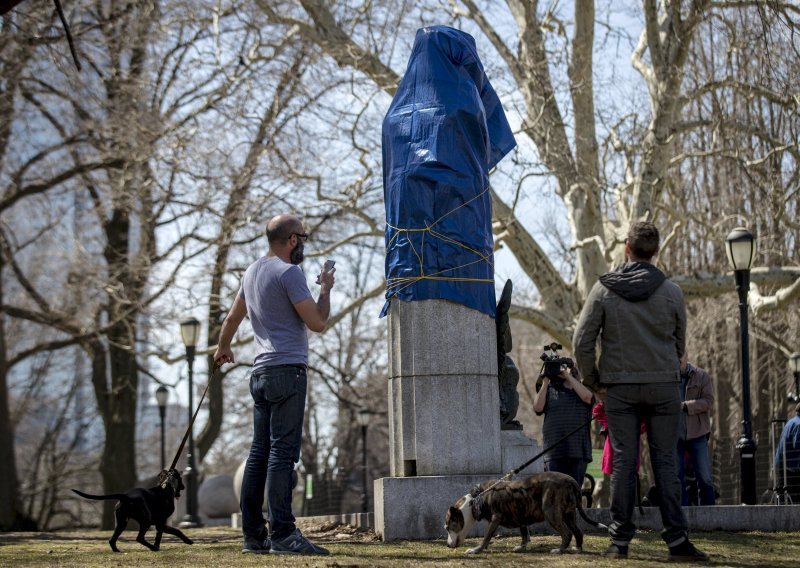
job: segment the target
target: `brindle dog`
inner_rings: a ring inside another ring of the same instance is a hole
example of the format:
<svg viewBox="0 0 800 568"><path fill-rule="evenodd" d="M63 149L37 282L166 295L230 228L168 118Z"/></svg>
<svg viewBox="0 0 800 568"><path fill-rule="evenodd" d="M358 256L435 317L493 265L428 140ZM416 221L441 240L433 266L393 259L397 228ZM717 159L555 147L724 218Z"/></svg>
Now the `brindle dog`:
<svg viewBox="0 0 800 568"><path fill-rule="evenodd" d="M74 489L72 491L84 498L95 500L118 500L115 513L116 521L115 531L109 541L112 551L120 552L116 545L117 540L126 527L129 519L133 519L139 524L139 531L136 541L153 551L158 551L163 533L171 534L178 537L187 544L193 544L192 540L187 537L178 529L167 525L166 521L173 513L175 509L175 500L179 498L181 491L185 488L179 472L175 469L160 471L158 485L149 489L135 488L124 493L104 495L90 495ZM153 545L147 542L144 537L146 533L153 524L158 531Z"/></svg>
<svg viewBox="0 0 800 568"><path fill-rule="evenodd" d="M522 544L514 549L515 553L525 551L529 542L528 525L546 520L562 537L561 547L550 551L557 554L566 552L574 533L577 553L582 551L583 533L576 523L576 510L586 522L595 527L606 527L586 517L581 506L581 490L573 478L567 475L555 472L548 472L533 475L521 480L507 481L487 481L472 489L470 493L460 498L446 513L445 528L448 532L448 546L454 548L463 543L468 533L476 522L486 519L490 521L483 541L479 546L467 550L467 554L477 554L485 549L499 526L520 529Z"/></svg>

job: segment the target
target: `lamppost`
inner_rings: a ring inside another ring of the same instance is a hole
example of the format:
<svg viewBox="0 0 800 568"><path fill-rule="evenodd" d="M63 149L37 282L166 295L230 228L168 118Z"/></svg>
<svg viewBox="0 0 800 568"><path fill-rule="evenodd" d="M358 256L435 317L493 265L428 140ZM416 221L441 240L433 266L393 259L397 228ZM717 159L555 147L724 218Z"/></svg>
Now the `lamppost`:
<svg viewBox="0 0 800 568"><path fill-rule="evenodd" d="M362 408L357 411L356 416L357 422L361 428L362 444L362 466L363 472L362 483L362 512L367 513L369 509L368 502L368 481L367 458L367 429L369 424L371 413L368 409Z"/></svg>
<svg viewBox="0 0 800 568"><path fill-rule="evenodd" d="M155 396L159 410L160 420L160 444L161 466L161 470L165 469L166 465L165 454L165 415L169 394L169 390L161 384L155 392Z"/></svg>
<svg viewBox="0 0 800 568"><path fill-rule="evenodd" d="M726 243L727 256L735 275L736 288L739 298L741 349L742 391L743 409L743 433L736 446L740 453L741 497L741 504L756 505L756 467L755 455L757 447L752 435L750 400L748 310L748 295L750 279L750 270L755 253L754 239L752 233L744 228L736 228L727 236Z"/></svg>
<svg viewBox="0 0 800 568"><path fill-rule="evenodd" d="M794 381L794 393L787 398L794 402L800 402L800 353L796 352L789 356L788 362L789 370L793 373Z"/></svg>
<svg viewBox="0 0 800 568"><path fill-rule="evenodd" d="M197 514L197 473L194 458L194 451L192 418L194 409L193 400L193 363L196 351L196 345L199 337L200 327L200 322L194 318L190 318L180 323L181 334L186 350L186 357L188 365L188 382L189 390L188 407L189 429L187 459L187 466L184 473L186 481L186 513L179 527L184 528L193 528L203 526Z"/></svg>

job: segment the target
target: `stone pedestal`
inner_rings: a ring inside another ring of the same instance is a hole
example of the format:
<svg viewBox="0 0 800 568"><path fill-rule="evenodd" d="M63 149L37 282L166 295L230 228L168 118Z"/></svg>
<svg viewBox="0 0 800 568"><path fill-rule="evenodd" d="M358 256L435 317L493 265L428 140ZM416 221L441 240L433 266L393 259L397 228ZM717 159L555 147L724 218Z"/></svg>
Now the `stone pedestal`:
<svg viewBox="0 0 800 568"><path fill-rule="evenodd" d="M520 431L501 431L495 321L490 316L458 304L442 300L407 302L393 300L389 312L389 385L390 476L374 482L376 533L385 541L400 539L428 539L443 536L444 515L450 505L480 482L499 477L536 455L540 447ZM541 461L536 461L521 474L542 470ZM485 527L481 525L473 529L475 535L481 534Z"/></svg>
<svg viewBox="0 0 800 568"><path fill-rule="evenodd" d="M449 506L466 493L474 486L493 476L483 475L449 475L447 476L397 477L377 479L374 483L375 515L375 532L385 542L403 539L432 539L446 537L444 526L445 515ZM470 536L477 536L483 533L485 523L479 523L470 531Z"/></svg>
<svg viewBox="0 0 800 568"><path fill-rule="evenodd" d="M540 445L520 431L501 431L502 470L486 474L451 475L383 478L374 481L375 532L384 541L403 539L429 539L446 536L443 526L446 511L458 498L466 494L474 486L487 480L499 478L537 455L541 450ZM543 461L539 459L522 470L514 479L543 471ZM483 536L487 523L477 523L470 532L470 536Z"/></svg>
<svg viewBox="0 0 800 568"><path fill-rule="evenodd" d="M540 453L542 449L538 443L525 435L523 431L519 430L507 430L501 432L502 472L506 473L520 466ZM544 471L544 463L542 457L535 461L520 471L516 478L524 477L536 473L540 473Z"/></svg>
<svg viewBox="0 0 800 568"><path fill-rule="evenodd" d="M389 386L390 474L395 477L494 473L501 469L499 401L496 352L496 334L494 320L490 316L464 306L443 300L408 302L393 300L389 313Z"/></svg>

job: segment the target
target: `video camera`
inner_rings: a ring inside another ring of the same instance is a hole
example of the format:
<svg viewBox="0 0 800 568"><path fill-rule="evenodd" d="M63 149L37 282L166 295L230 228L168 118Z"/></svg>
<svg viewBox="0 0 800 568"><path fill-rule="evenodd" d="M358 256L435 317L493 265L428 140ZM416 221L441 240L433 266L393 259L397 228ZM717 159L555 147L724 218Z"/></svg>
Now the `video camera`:
<svg viewBox="0 0 800 568"><path fill-rule="evenodd" d="M562 349L562 345L554 342L544 346L544 352L539 356L543 361L542 370L540 374L545 376L551 380L563 380L559 376L562 366L566 366L570 371L574 365L573 360L567 357L562 357L558 355L558 350Z"/></svg>

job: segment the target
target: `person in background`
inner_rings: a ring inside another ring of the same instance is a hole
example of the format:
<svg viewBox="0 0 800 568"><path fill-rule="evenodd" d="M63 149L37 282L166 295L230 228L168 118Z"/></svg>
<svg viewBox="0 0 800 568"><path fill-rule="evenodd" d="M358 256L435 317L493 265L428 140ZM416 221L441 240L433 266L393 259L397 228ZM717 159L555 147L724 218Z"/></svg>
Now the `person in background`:
<svg viewBox="0 0 800 568"><path fill-rule="evenodd" d="M715 505L715 497L709 448L709 440L711 429L710 412L714 402L714 395L710 377L707 371L688 362L688 356L686 351L680 361L681 382L680 384L682 417L676 456L678 472L682 491L682 505L686 506L690 503L685 480L685 453L688 455L695 476L699 498L697 502L701 505Z"/></svg>
<svg viewBox="0 0 800 568"><path fill-rule="evenodd" d="M800 504L800 402L795 406L795 416L786 423L781 435L774 458L776 471L779 479L783 480L783 472L784 462L786 466L786 488L794 504Z"/></svg>
<svg viewBox="0 0 800 568"><path fill-rule="evenodd" d="M606 475L611 476L613 473L613 450L608 431L608 422L605 411L605 401L606 389L599 389L596 393L597 403L594 407L592 412L593 416L601 426L600 434L603 436L604 442L601 466L601 471ZM640 427L640 433L646 432L646 426L643 420ZM637 457L636 470L638 474L640 464L640 455Z"/></svg>
<svg viewBox="0 0 800 568"><path fill-rule="evenodd" d="M601 488L594 495L600 495L597 502L599 507L606 507L610 491L610 480L613 473L613 449L608 431L608 422L605 411L605 401L606 389L600 388L595 394L598 402L594 407L592 411L593 417L601 426L600 431L604 441L601 465L601 470L604 475ZM639 483L638 478L640 466L640 452L636 463L637 487ZM640 433L645 433L645 422L643 421L640 428Z"/></svg>
<svg viewBox="0 0 800 568"><path fill-rule="evenodd" d="M594 398L592 392L581 383L577 369L574 365L571 370L562 367L558 376L551 378L545 375L540 376L541 382L534 400L534 412L538 415L544 414L543 433L544 448L548 448L583 424L587 425L583 430L579 430L556 445L544 457L546 471L556 471L572 476L582 488L587 465L592 459L590 436L589 419Z"/></svg>

